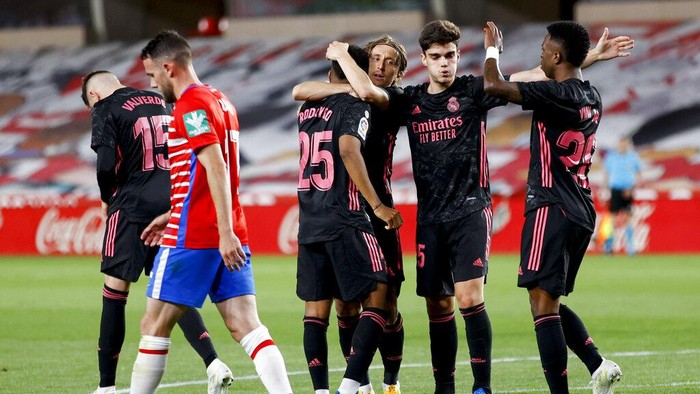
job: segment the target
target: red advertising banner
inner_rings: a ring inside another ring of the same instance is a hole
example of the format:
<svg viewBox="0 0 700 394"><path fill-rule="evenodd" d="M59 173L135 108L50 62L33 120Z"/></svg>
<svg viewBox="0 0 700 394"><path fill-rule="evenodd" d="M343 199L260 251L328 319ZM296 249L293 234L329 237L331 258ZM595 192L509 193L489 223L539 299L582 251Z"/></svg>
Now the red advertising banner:
<svg viewBox="0 0 700 394"><path fill-rule="evenodd" d="M27 197L0 198L0 255L99 255L104 233L104 224L98 200L79 197L33 198ZM700 199L687 199L677 200L660 196L655 200L636 201L633 211L633 241L638 253L700 253ZM253 253L295 255L297 248L298 209L296 197L267 197L263 199L249 198L253 205L246 205L245 210L249 227L250 245ZM496 253L515 253L519 251L520 233L523 222L524 197L519 195L510 197L495 196L493 206L493 231L491 252ZM405 254L415 253L416 206L411 204L397 206L404 219L404 225L401 229L402 244ZM624 230L620 229L615 236L614 251L624 250L625 238ZM592 241L590 250L599 251L599 246ZM604 215L599 214L599 222Z"/></svg>

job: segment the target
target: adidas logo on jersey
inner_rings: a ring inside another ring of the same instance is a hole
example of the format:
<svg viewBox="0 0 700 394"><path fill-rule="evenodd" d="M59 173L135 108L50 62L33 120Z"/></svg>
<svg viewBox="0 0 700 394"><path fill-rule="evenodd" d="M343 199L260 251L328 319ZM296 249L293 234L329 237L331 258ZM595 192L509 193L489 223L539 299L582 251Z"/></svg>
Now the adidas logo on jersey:
<svg viewBox="0 0 700 394"><path fill-rule="evenodd" d="M412 115L420 114L421 112L420 106L416 105L412 112Z"/></svg>

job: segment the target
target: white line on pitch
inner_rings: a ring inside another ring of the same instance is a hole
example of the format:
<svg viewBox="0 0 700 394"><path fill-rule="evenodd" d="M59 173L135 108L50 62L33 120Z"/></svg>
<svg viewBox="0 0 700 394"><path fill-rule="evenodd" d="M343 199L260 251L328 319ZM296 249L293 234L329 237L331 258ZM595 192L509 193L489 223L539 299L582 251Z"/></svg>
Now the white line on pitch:
<svg viewBox="0 0 700 394"><path fill-rule="evenodd" d="M695 354L700 353L700 349L688 349L684 350L661 352L652 351L630 352L619 352L606 354L611 357L634 357ZM689 381L685 382L677 382L643 385L636 385L624 384L625 388L675 387L694 386L700 386L700 381ZM492 364L501 363L508 363L526 361L539 361L539 357L506 357L492 360ZM202 385L207 383L206 379L193 381L159 384L158 389L193 385ZM499 390L500 393L508 394L541 392L541 389L514 389L510 390ZM422 363L401 363L401 369L410 368L421 368L430 367L430 364ZM247 375L245 376L234 377L234 385L236 380L253 380L258 379L258 375ZM309 372L305 370L303 371L291 371L286 374L289 376L295 376L307 374ZM583 390L590 390L590 387L582 386L584 387L572 387L570 390L578 391ZM329 368L329 372L343 372L346 368ZM129 393L129 389L120 389L115 393L120 394ZM380 369L384 366L378 365L373 365L369 369ZM456 365L470 365L465 361L458 361ZM570 354L569 358L577 358Z"/></svg>

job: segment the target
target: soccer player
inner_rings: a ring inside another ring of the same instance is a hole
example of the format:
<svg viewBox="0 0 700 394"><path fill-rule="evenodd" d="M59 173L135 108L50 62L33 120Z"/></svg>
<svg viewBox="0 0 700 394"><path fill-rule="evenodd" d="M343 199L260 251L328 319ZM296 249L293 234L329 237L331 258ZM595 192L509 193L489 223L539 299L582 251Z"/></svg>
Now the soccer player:
<svg viewBox="0 0 700 394"><path fill-rule="evenodd" d="M301 107L298 114L300 149L300 163L298 195L300 205L298 266L297 271L297 295L305 302L304 347L315 392L319 394L328 393L327 370L328 353L326 333L333 297L347 302L361 301L363 309L352 339L352 348L343 380L338 390L340 394L357 393L386 325L387 312L386 308L387 276L385 262L364 207L367 203L376 216L385 222L386 229L396 229L403 224L400 213L382 202L369 179L361 151L369 129L370 106L360 100L347 94L336 94L322 100L306 101ZM348 51L355 62L367 68L367 54L361 47L349 46ZM328 78L332 82L345 81L346 77L337 62L333 62Z"/></svg>
<svg viewBox="0 0 700 394"><path fill-rule="evenodd" d="M96 393L114 393L118 359L125 337L125 309L131 283L138 281L142 271L149 275L158 248L144 245L139 236L149 222L169 209L170 201L168 190L169 178L165 129L170 119L161 96L155 93L123 86L114 74L104 69L87 74L82 81L82 100L92 110L92 134L91 147L97 154L97 177L107 228L103 244L101 270L104 274L103 303L98 344L98 358L100 381ZM189 342L204 361L209 378L209 393L216 393L219 386L233 377L229 368L219 360L210 337L196 308L187 308L179 324Z"/></svg>
<svg viewBox="0 0 700 394"><path fill-rule="evenodd" d="M530 145L531 156L528 175L525 220L522 235L520 267L518 273L518 286L528 290L542 366L551 393L568 393L567 370L567 345L581 359L592 375L594 394L612 393L622 374L618 365L602 357L579 317L569 308L560 302L560 298L572 292L577 274L594 229L595 211L587 176L595 149L596 133L602 113L602 105L599 93L589 82L582 79L581 66L589 49L589 36L584 27L572 21L560 21L549 25L542 45L541 68L550 81L523 83L508 82L502 77L498 65L499 52L502 47L502 35L494 23L489 21L484 31L484 46L487 50L484 66L484 89L489 95L522 105L523 109L533 110Z"/></svg>
<svg viewBox="0 0 700 394"><path fill-rule="evenodd" d="M166 102L175 102L168 143L171 172L171 211L155 218L141 236L149 245L162 241L148 285L146 311L141 323L142 335L132 374L131 393L154 393L164 373L172 328L188 307L201 307L207 295L216 305L233 339L240 343L254 362L257 373L269 393L292 393L282 355L258 316L245 217L238 198L239 173L238 146L239 127L236 110L230 101L218 90L200 82L193 67L191 49L186 40L175 31L162 31L143 48L141 56L146 74L150 77L152 87L161 91Z"/></svg>
<svg viewBox="0 0 700 394"><path fill-rule="evenodd" d="M605 241L605 251L608 255L613 253L613 241L619 227L624 228L626 253L631 256L635 254L634 237L632 222L632 208L634 189L639 182L639 178L642 167L642 163L634 148L630 137L622 137L618 142L617 149L611 151L605 156L604 163L606 174L606 185L610 190L609 211L614 216L613 230L610 235Z"/></svg>
<svg viewBox="0 0 700 394"><path fill-rule="evenodd" d="M303 82L293 88L293 97L297 100L314 100L323 98L331 94L356 92L362 100L371 104L371 121L363 152L367 172L372 185L383 204L394 208L391 185L393 151L401 120L397 107L388 97L399 95L402 91L398 84L407 66L407 56L404 46L387 34L367 43L365 50L369 56L369 68L363 71L348 53L348 44L335 41L329 45L326 55L329 60L337 61L350 83ZM403 351L404 334L402 317L398 310L398 298L404 278L402 254L398 229L386 229L386 224L376 216L367 204L364 208L371 220L373 230L384 256L387 266L387 307L389 311L386 328L379 343L379 348L384 368L383 393L400 393L399 372ZM345 357L349 358L352 336L359 320L360 306L359 302L345 302L335 299L341 348ZM359 393L369 394L372 390L368 375L363 381Z"/></svg>

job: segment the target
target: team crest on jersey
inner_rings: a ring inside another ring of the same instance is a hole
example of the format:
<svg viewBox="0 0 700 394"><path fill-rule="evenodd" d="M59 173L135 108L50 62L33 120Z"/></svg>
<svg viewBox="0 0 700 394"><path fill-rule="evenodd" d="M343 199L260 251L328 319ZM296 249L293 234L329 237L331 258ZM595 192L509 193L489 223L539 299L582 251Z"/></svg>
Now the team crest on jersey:
<svg viewBox="0 0 700 394"><path fill-rule="evenodd" d="M190 112L183 115L183 119L186 129L187 133L189 137L194 137L211 131L210 125L206 116L206 111L202 110L196 110L191 112Z"/></svg>
<svg viewBox="0 0 700 394"><path fill-rule="evenodd" d="M456 112L458 111L460 106L458 101L456 97L452 96L448 101L447 105L447 109L451 112Z"/></svg>
<svg viewBox="0 0 700 394"><path fill-rule="evenodd" d="M369 122L368 120L369 114L366 110L364 116L364 117L360 119L357 132L363 140L366 139L366 135L368 131L369 127Z"/></svg>

